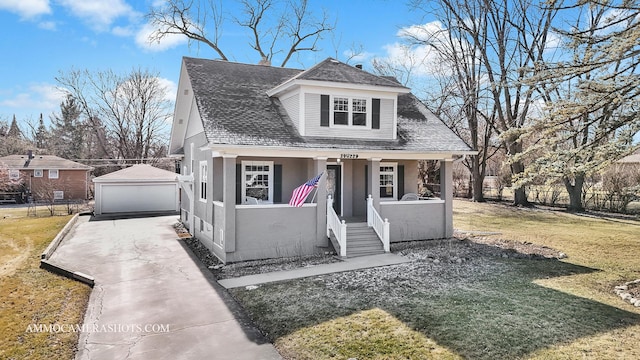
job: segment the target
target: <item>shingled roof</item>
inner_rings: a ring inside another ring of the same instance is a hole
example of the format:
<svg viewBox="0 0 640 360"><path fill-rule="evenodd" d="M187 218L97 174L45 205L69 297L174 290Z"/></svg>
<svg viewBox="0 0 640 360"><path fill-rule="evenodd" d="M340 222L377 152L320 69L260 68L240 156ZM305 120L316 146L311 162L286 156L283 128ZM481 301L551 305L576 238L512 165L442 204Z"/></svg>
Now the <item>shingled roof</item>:
<svg viewBox="0 0 640 360"><path fill-rule="evenodd" d="M8 168L13 169L27 170L28 169L49 169L72 170L92 170L92 167L66 159L51 155L35 155L30 159L28 155L11 155L3 157L0 157L0 163L4 163Z"/></svg>
<svg viewBox="0 0 640 360"><path fill-rule="evenodd" d="M309 69L300 73L295 79L303 80L324 81L363 85L382 86L393 87L401 89L407 89L396 81L388 78L374 75L361 69L341 62L331 58L328 58Z"/></svg>
<svg viewBox="0 0 640 360"><path fill-rule="evenodd" d="M472 150L440 120L428 110L414 95L407 93L406 87L391 79L374 75L329 58L306 71L260 65L250 65L217 60L198 59L185 57L184 62L209 144L288 147L295 148L319 148L377 150L394 150L436 152L467 152ZM399 89L398 102L398 140L319 138L300 135L277 97L269 97L266 92L292 79L342 82L354 84L393 87Z"/></svg>

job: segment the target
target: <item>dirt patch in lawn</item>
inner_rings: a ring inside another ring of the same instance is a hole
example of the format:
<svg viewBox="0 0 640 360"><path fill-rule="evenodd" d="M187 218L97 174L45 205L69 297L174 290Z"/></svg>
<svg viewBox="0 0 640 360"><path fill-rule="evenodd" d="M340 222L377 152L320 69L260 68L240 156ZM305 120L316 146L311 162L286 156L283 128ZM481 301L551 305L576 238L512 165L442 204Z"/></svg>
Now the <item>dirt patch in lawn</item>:
<svg viewBox="0 0 640 360"><path fill-rule="evenodd" d="M483 244L492 246L503 251L506 256L511 256L515 258L535 258L558 259L563 259L567 257L566 254L558 250L545 246L535 244L531 242L524 242L500 238L498 234L490 236L475 236L461 232L454 235L458 238L463 239L479 244Z"/></svg>
<svg viewBox="0 0 640 360"><path fill-rule="evenodd" d="M441 262L459 264L481 256L494 256L504 258L559 259L565 258L566 254L546 246L542 246L527 242L521 242L496 238L492 236L476 236L463 232L457 232L453 238L441 240L427 240L393 243L391 247L391 251L410 258L417 257L416 252L411 250L429 248L428 252L419 252L419 258L425 257L437 264ZM256 260L224 264L218 259L197 239L191 235L181 222L177 222L174 226L176 233L219 280L263 273L288 270L342 261L331 251L321 254L271 259Z"/></svg>

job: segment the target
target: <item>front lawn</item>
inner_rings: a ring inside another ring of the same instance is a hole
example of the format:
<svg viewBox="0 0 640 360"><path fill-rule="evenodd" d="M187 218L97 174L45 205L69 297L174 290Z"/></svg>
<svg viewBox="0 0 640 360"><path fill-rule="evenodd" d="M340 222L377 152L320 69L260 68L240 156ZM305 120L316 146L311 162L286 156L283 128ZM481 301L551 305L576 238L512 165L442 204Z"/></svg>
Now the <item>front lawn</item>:
<svg viewBox="0 0 640 360"><path fill-rule="evenodd" d="M499 233L478 241L455 239L395 245L394 250L415 261L406 264L264 285L254 289L234 289L233 294L287 359L421 359L436 358L503 359L526 358L551 359L624 359L640 358L640 309L622 301L613 291L614 286L640 277L640 222L631 220L609 220L542 210L520 209L507 206L456 201L454 207L454 224L457 229ZM538 244L566 253L569 257L562 260L535 258L487 245L495 240Z"/></svg>
<svg viewBox="0 0 640 360"><path fill-rule="evenodd" d="M1 208L0 213L0 359L73 359L79 334L71 332L34 332L35 326L46 325L81 325L91 289L83 284L48 272L39 268L41 253L71 217L65 216L28 217L26 208Z"/></svg>

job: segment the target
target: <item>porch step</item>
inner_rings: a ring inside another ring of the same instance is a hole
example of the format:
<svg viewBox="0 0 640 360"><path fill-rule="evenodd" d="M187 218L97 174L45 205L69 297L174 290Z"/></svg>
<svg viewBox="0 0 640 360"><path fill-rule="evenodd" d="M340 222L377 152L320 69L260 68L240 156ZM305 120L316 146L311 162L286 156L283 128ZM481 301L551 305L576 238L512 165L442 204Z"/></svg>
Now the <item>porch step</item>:
<svg viewBox="0 0 640 360"><path fill-rule="evenodd" d="M368 227L367 223L347 223L347 258L380 254L384 254L384 248L382 243L373 229ZM331 235L331 240L336 250L339 250L339 246L333 232Z"/></svg>

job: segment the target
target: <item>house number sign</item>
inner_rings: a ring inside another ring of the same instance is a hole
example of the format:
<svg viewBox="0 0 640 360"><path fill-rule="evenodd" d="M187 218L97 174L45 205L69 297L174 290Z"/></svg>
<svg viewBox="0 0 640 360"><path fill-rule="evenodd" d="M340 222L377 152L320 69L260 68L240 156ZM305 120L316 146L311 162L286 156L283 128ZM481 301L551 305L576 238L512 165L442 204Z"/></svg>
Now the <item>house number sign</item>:
<svg viewBox="0 0 640 360"><path fill-rule="evenodd" d="M360 156L357 154L341 154L341 159L356 159Z"/></svg>

